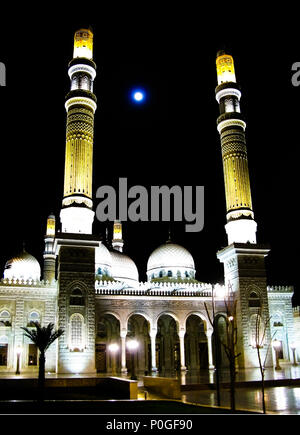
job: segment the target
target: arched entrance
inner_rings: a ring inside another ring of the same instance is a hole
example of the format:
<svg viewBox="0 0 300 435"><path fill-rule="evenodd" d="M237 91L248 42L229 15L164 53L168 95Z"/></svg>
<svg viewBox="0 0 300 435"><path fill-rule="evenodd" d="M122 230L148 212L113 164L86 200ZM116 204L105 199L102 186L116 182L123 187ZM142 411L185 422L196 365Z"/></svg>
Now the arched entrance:
<svg viewBox="0 0 300 435"><path fill-rule="evenodd" d="M167 314L164 314L159 317L157 325L156 346L156 359L158 370L161 374L171 373L175 371L180 370L180 343L178 333L177 323L173 317Z"/></svg>
<svg viewBox="0 0 300 435"><path fill-rule="evenodd" d="M145 374L146 373L151 372L151 343L149 333L149 322L140 314L132 314L128 320L127 329L127 341L134 338L138 343L138 347L132 355L131 351L126 347L126 364L128 372L132 372L132 364L134 364L134 369L135 373Z"/></svg>
<svg viewBox="0 0 300 435"><path fill-rule="evenodd" d="M208 349L207 338L205 330L205 323L199 316L191 314L186 321L185 348L185 362L186 366L189 371L193 370L208 369Z"/></svg>
<svg viewBox="0 0 300 435"><path fill-rule="evenodd" d="M113 343L118 344L119 349L121 345L120 340L120 322L114 315L110 314L104 314L97 319L96 338L95 348L96 352L95 359L97 372L108 373L119 372L121 367L120 355L120 351L114 353L109 351L109 345Z"/></svg>

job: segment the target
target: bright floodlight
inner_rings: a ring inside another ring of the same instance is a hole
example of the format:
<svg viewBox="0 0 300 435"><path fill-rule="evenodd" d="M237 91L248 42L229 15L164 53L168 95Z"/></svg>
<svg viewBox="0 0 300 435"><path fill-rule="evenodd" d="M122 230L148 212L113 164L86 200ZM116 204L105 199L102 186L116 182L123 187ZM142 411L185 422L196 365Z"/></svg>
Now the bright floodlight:
<svg viewBox="0 0 300 435"><path fill-rule="evenodd" d="M127 342L127 346L129 350L133 350L137 349L138 345L139 345L137 341L135 340L131 340Z"/></svg>
<svg viewBox="0 0 300 435"><path fill-rule="evenodd" d="M144 92L140 90L135 90L134 92L133 90L132 96L134 101L138 103L140 103L144 100L145 96Z"/></svg>
<svg viewBox="0 0 300 435"><path fill-rule="evenodd" d="M108 350L111 352L113 352L113 353L118 351L119 347L117 343L112 343L108 346Z"/></svg>

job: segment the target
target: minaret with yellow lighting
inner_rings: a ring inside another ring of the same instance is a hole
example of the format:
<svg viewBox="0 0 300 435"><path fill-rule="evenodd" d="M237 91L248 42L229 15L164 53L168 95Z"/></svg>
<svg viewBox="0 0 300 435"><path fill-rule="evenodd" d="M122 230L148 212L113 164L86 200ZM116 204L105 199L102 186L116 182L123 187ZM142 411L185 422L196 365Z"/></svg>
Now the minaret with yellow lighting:
<svg viewBox="0 0 300 435"><path fill-rule="evenodd" d="M218 82L216 89L216 98L219 104L220 114L217 120L217 127L221 138L221 142L227 211L227 222L225 226L228 239L228 246L217 252L217 257L224 266L224 276L225 286L236 304L236 310L233 319L237 327L237 340L236 351L239 356L235 363L241 368L253 367L257 365L257 350L252 344L249 332L249 323L247 319L251 319L252 315L260 310L260 316L264 319L270 318L268 300L265 259L269 252L269 247L261 244L256 244L256 231L257 225L254 219L250 187L247 152L245 133L246 124L240 112L240 104L241 92L236 82L233 57L223 52L218 52L216 61ZM265 331L266 346L261 350L264 354L266 367L271 365L270 355L267 351L271 338L269 324ZM255 294L259 299L259 304L255 307L251 305L251 294Z"/></svg>
<svg viewBox="0 0 300 435"><path fill-rule="evenodd" d="M118 252L123 252L124 240L123 242L122 235L122 225L121 221L117 220L114 221L113 232L113 238L112 243L113 249L120 251Z"/></svg>
<svg viewBox="0 0 300 435"><path fill-rule="evenodd" d="M226 231L229 245L234 242L243 243L256 243L256 229L257 225L254 218L251 195L245 134L246 124L240 111L240 104L241 92L236 82L233 57L220 50L217 55L216 62L218 85L216 88L216 98L219 104L220 114L217 120L217 128L220 135L221 143L226 197L227 217Z"/></svg>
<svg viewBox="0 0 300 435"><path fill-rule="evenodd" d="M69 64L68 72L71 82L71 89L66 98L65 106L67 113L66 144L65 159L64 190L64 194L60 216L62 227L62 232L92 234L92 226L94 218L92 195L93 147L94 121L94 115L96 108L96 97L93 92L93 84L96 74L96 65L93 60L93 32L89 29L80 29L75 33L73 58Z"/></svg>
<svg viewBox="0 0 300 435"><path fill-rule="evenodd" d="M46 234L44 238L45 244L45 248L43 256L44 260L44 266L43 273L44 273L43 277L44 281L49 281L50 283L55 279L56 257L55 249L54 245L55 241L55 229L56 223L54 214L50 214L47 219Z"/></svg>

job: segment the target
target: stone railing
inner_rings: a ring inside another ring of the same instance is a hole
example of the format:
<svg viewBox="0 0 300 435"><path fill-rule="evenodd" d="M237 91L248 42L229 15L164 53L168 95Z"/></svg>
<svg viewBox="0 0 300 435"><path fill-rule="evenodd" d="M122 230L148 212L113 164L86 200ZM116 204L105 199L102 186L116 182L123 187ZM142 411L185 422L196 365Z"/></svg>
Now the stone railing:
<svg viewBox="0 0 300 435"><path fill-rule="evenodd" d="M269 292L276 293L293 293L294 291L294 290L293 286L267 286L267 290L269 294Z"/></svg>
<svg viewBox="0 0 300 435"><path fill-rule="evenodd" d="M202 283L197 284L193 283L190 284L186 283L153 283L149 282L143 283L139 283L134 287L130 287L125 284L120 282L100 281L96 281L95 286L95 291L96 295L111 295L134 296L172 296L195 297L212 297L212 284Z"/></svg>
<svg viewBox="0 0 300 435"><path fill-rule="evenodd" d="M47 279L46 281L42 280L38 280L28 279L27 280L14 278L2 278L0 281L0 286L15 286L44 288L56 288L57 286L57 282L58 281L54 280L50 283Z"/></svg>

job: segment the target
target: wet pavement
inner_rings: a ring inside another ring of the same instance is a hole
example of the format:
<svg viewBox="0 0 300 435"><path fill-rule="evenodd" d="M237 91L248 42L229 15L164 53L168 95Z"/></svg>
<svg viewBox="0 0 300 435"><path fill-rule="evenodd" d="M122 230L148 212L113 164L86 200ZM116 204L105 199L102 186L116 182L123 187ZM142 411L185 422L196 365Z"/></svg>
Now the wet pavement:
<svg viewBox="0 0 300 435"><path fill-rule="evenodd" d="M265 374L265 379L266 383L265 394L266 414L300 414L300 366L285 365L281 370L276 370L272 368L266 369ZM187 372L180 375L182 390L181 400L186 403L191 403L200 405L217 406L217 393L215 389L215 378L216 372L213 370L202 372ZM236 391L235 395L236 403L236 409L247 411L262 412L262 394L260 385L261 377L259 368L255 369L246 369L238 371L236 375ZM220 403L221 407L230 408L230 395L228 384L230 377L228 369L220 371ZM157 395L148 393L148 399L158 399ZM140 384L140 397L142 400L144 392L142 384ZM277 386L277 385L288 384L285 386Z"/></svg>
<svg viewBox="0 0 300 435"><path fill-rule="evenodd" d="M265 394L266 412L270 414L300 414L300 366L295 366L290 365L282 366L282 370L266 369L265 374L266 385ZM181 401L187 403L210 406L217 406L217 394L215 388L215 382L216 372L213 370L205 370L197 372L184 372L178 375L174 373L155 374L159 376L176 377L180 379L182 387ZM236 410L262 412L262 394L260 385L261 377L259 369L246 369L238 371L236 377ZM228 385L230 378L228 369L220 371L221 399L221 407L230 408L230 397ZM52 374L48 373L45 378L84 378L95 377L95 375L66 374ZM138 400L145 400L145 393L143 385L143 375L138 376L139 395ZM19 378L36 378L31 374L24 374L18 375L1 373L0 378ZM147 400L158 400L167 398L147 392ZM130 375L123 375L117 374L116 377L130 378ZM110 375L96 375L98 377L105 377Z"/></svg>
<svg viewBox="0 0 300 435"><path fill-rule="evenodd" d="M279 414L300 414L300 387L273 387L265 389L265 395L266 413ZM262 393L260 389L256 388L237 388L235 396L237 410L243 410L259 412L263 412L262 399ZM191 403L202 405L217 406L217 396L216 391L204 390L199 391L189 391L182 393L182 402ZM220 396L220 405L223 407L230 408L230 395L229 391L222 390Z"/></svg>

